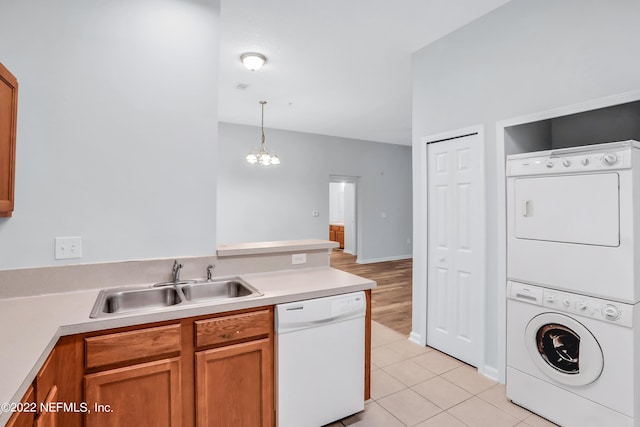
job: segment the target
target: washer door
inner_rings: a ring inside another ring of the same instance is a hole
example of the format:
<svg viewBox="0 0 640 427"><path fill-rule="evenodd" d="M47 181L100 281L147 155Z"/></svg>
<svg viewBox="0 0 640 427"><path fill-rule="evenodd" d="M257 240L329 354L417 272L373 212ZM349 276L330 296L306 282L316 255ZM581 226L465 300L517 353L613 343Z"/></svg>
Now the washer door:
<svg viewBox="0 0 640 427"><path fill-rule="evenodd" d="M602 372L604 360L601 348L593 334L582 324L569 316L557 313L543 313L533 318L528 324L525 331L525 340L528 352L534 362L542 372L552 379L562 384L576 386L589 384L595 381Z"/></svg>

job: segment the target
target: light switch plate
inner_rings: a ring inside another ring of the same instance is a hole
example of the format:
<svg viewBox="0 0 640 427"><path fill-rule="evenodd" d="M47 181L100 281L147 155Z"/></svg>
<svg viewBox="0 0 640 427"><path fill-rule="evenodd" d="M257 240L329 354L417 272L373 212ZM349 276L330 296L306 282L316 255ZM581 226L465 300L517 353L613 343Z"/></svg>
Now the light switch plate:
<svg viewBox="0 0 640 427"><path fill-rule="evenodd" d="M306 253L301 253L303 254L292 254L292 264L304 264L307 262L307 258Z"/></svg>
<svg viewBox="0 0 640 427"><path fill-rule="evenodd" d="M76 236L74 237L59 237L55 238L55 259L59 260L62 259L82 258L82 240L80 236Z"/></svg>

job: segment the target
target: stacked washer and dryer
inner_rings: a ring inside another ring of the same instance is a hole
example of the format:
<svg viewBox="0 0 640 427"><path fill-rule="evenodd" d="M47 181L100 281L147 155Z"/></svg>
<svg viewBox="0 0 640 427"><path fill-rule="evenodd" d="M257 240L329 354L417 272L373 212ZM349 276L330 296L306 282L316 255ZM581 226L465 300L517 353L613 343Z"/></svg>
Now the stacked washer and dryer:
<svg viewBox="0 0 640 427"><path fill-rule="evenodd" d="M640 142L626 141L514 155L507 157L507 380L507 397L516 403L562 426L640 426L640 272L640 191Z"/></svg>

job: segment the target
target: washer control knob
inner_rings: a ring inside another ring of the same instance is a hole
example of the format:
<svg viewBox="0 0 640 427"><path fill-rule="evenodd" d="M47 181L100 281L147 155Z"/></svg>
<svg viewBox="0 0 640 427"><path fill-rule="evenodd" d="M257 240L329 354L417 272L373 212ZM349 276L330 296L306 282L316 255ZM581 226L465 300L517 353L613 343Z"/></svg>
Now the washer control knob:
<svg viewBox="0 0 640 427"><path fill-rule="evenodd" d="M547 302L551 303L555 302L555 296L551 294L547 295L546 298Z"/></svg>
<svg viewBox="0 0 640 427"><path fill-rule="evenodd" d="M548 162L547 160L546 167L549 168L553 168L554 166L554 162L550 160Z"/></svg>
<svg viewBox="0 0 640 427"><path fill-rule="evenodd" d="M618 160L618 158L616 154L612 153L608 153L603 156L602 161L603 164L609 166L614 165Z"/></svg>
<svg viewBox="0 0 640 427"><path fill-rule="evenodd" d="M570 307L571 303L571 301L567 298L565 298L562 303L563 303L564 307Z"/></svg>
<svg viewBox="0 0 640 427"><path fill-rule="evenodd" d="M585 166L589 165L590 161L589 158L583 158L581 162L584 166Z"/></svg>
<svg viewBox="0 0 640 427"><path fill-rule="evenodd" d="M603 313L606 319L611 320L617 320L620 316L621 314L619 310L616 306L609 304L608 304L604 307Z"/></svg>
<svg viewBox="0 0 640 427"><path fill-rule="evenodd" d="M571 160L567 159L563 159L562 162L563 166L565 167L569 167L571 164Z"/></svg>
<svg viewBox="0 0 640 427"><path fill-rule="evenodd" d="M586 311L588 308L588 303L583 301L582 301L578 303L578 309L582 311Z"/></svg>

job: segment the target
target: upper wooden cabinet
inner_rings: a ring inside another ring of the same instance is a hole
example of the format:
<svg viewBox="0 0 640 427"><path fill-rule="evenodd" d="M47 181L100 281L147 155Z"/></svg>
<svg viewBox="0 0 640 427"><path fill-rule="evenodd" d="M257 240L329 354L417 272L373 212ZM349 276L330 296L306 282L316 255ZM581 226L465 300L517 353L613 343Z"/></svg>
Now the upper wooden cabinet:
<svg viewBox="0 0 640 427"><path fill-rule="evenodd" d="M17 80L0 62L0 217L7 217L11 216L14 208L14 190L15 168L16 137L17 115L18 85Z"/></svg>

